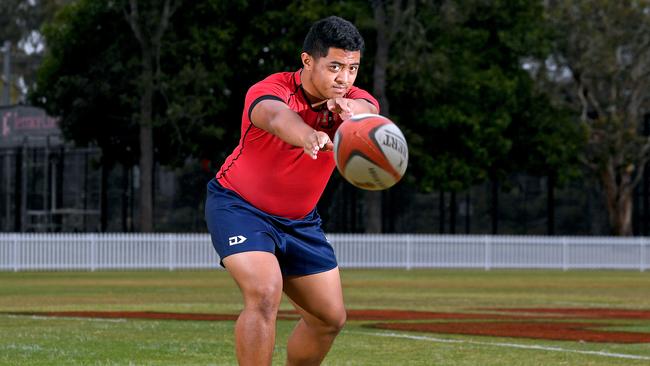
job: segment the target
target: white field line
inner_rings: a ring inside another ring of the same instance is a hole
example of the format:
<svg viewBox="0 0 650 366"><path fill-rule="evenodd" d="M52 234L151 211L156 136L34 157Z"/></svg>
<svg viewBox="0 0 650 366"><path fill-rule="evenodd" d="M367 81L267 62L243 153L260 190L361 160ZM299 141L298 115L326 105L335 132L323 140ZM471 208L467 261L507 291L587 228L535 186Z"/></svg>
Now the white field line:
<svg viewBox="0 0 650 366"><path fill-rule="evenodd" d="M419 336L395 333L385 333L359 332L353 331L348 333L361 334L380 337L385 337L400 338L418 340L440 343L455 343L488 346L523 349L540 350L554 352L573 353L625 359L644 360L650 360L650 357L630 354L615 353L599 351L591 351L568 349L557 347L553 347L537 345L530 345L511 343L489 342L471 341L452 339L446 339L423 336Z"/></svg>
<svg viewBox="0 0 650 366"><path fill-rule="evenodd" d="M30 315L6 315L7 317L12 319L15 318L29 318L35 320L78 320L92 322L113 322L117 323L126 322L127 320L123 318L94 318L84 317L62 316L52 316Z"/></svg>

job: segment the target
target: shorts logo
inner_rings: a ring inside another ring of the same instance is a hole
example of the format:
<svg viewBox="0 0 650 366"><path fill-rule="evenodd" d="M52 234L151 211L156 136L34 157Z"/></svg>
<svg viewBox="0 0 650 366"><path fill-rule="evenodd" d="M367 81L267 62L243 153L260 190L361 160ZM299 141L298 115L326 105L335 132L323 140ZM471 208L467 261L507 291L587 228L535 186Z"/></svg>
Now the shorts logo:
<svg viewBox="0 0 650 366"><path fill-rule="evenodd" d="M239 236L235 236L229 237L229 245L231 246L243 243L244 242L248 239L247 238L241 235L237 235Z"/></svg>

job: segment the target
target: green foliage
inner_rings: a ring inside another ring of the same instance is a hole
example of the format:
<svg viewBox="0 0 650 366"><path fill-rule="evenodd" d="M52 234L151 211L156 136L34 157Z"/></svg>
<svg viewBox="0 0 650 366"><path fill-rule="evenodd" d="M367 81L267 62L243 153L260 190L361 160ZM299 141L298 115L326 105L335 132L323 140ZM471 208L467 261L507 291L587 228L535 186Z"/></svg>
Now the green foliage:
<svg viewBox="0 0 650 366"><path fill-rule="evenodd" d="M554 96L555 102L571 109L585 133L586 146L581 155L582 161L600 184L609 215L611 230L617 235L632 235L633 192L643 176L645 166L650 159L650 138L643 132L642 122L650 109L650 31L649 1L585 0L575 1L557 0L546 8L549 23L556 30L552 51L539 74L540 84Z"/></svg>
<svg viewBox="0 0 650 366"><path fill-rule="evenodd" d="M189 156L205 158L217 153L226 154L215 147L230 141L229 135L238 135L241 109L235 115L233 106L241 107L241 100L231 92L230 86L237 73L237 62L232 59L233 49L237 46L238 19L226 17L225 14L238 13L245 6L244 2L209 1L205 2L185 2L171 19L169 34L164 38L162 47L160 84L161 92L158 99L159 113L156 117L155 139L158 161L179 165ZM215 22L214 18L219 18L220 22Z"/></svg>
<svg viewBox="0 0 650 366"><path fill-rule="evenodd" d="M577 131L565 122L562 112L555 110L546 98L536 93L529 75L523 68L523 63L527 58L543 56L549 49L549 36L542 17L541 4L527 1L498 1L461 0L438 5L427 3L418 10L415 31L407 29L401 35L403 42L397 42L390 74L390 98L396 106L392 111L396 119L409 129L413 159L412 172L417 178L419 187L427 191L438 189L458 191L485 180L489 176L503 176L515 171L525 171L539 176L570 166L579 142Z"/></svg>
<svg viewBox="0 0 650 366"><path fill-rule="evenodd" d="M58 14L53 22L43 28L48 46L48 51L39 70L36 90L30 95L33 102L44 107L51 115L62 116L61 126L66 137L81 145L95 143L103 149L106 158L130 164L138 158L133 153L138 151L137 134L137 122L131 118L136 108L137 98L133 81L139 71L136 40L129 34L130 30L117 4L100 1L82 0L67 6Z"/></svg>
<svg viewBox="0 0 650 366"><path fill-rule="evenodd" d="M154 136L157 160L163 164L180 165L189 156L211 159L216 165L229 153L238 140L244 95L250 86L273 72L295 70L301 66L299 56L305 33L313 21L331 14L358 16L363 11L347 1L321 2L312 0L299 2L233 1L211 0L199 2L184 2L171 18L169 30L165 32L159 61L160 73L155 77L158 89L154 105ZM39 73L38 90L30 96L34 102L45 107L49 113L63 117L62 126L66 137L80 144L94 143L100 146L108 158L130 164L136 163L139 152L137 123L138 103L139 48L122 12L126 1L107 2L98 0L81 0L62 11L54 22L46 27L45 32L49 50Z"/></svg>
<svg viewBox="0 0 650 366"><path fill-rule="evenodd" d="M69 0L1 0L0 5L0 47L4 46L4 41L11 41L11 65L12 83L20 95L26 90L30 90L35 83L36 71L41 61L43 44L41 39L40 28L43 22L51 19L56 11ZM20 103L24 102L24 95L20 96Z"/></svg>
<svg viewBox="0 0 650 366"><path fill-rule="evenodd" d="M642 135L640 126L644 113L649 109L650 91L647 86L650 81L650 55L648 29L650 18L647 1L582 0L578 1L559 0L547 9L548 22L556 29L551 57L554 68L544 69L545 73L540 73L540 77L557 102L571 109L575 119L579 119L586 135L588 145L583 154L584 162L600 177L605 170L628 172L618 176L617 180L625 180L622 176L631 174L630 167L639 174L643 171L633 168L645 165L650 147L648 138ZM571 77L562 77L561 73L567 74Z"/></svg>
<svg viewBox="0 0 650 366"><path fill-rule="evenodd" d="M32 95L33 102L44 106L51 114L62 116L62 126L65 136L79 144L93 143L101 146L108 161L120 161L128 165L135 163L139 152L137 111L139 101L137 80L140 72L139 47L123 15L124 2L109 2L90 0L82 0L65 8L45 30L49 51L39 72L38 89ZM155 76L159 91L155 100L154 129L157 159L164 164L179 164L190 154L200 155L205 147L223 141L226 130L213 121L230 103L230 98L225 85L232 73L226 59L232 47L235 24L225 21L214 23L215 15L231 12L238 4L214 1L182 5L172 18L171 29L165 34L160 61L160 73Z"/></svg>
<svg viewBox="0 0 650 366"><path fill-rule="evenodd" d="M545 97L535 92L529 74L521 67L525 59L541 57L548 52L548 32L543 23L541 5L527 1L504 1L458 0L449 2L417 2L417 12L399 30L393 40L387 85L393 119L404 128L411 147L411 176L424 191L439 189L459 191L484 180L490 175L502 176L513 171L524 171L537 175L555 172L566 177L580 143L580 133L568 123L564 112L554 109ZM210 159L215 166L230 152L239 139L242 102L249 86L274 72L295 70L300 67L299 55L305 32L313 21L331 14L343 16L359 26L367 44L357 85L371 90L373 54L376 41L370 3L358 1L210 1L184 2L171 19L170 29L164 34L155 102L154 130L157 161L178 166L189 156ZM39 73L38 88L31 99L45 107L50 114L61 116L65 136L81 144L93 143L101 146L107 159L133 165L139 153L137 133L139 50L123 14L124 1L81 0L66 7L45 30L49 50Z"/></svg>

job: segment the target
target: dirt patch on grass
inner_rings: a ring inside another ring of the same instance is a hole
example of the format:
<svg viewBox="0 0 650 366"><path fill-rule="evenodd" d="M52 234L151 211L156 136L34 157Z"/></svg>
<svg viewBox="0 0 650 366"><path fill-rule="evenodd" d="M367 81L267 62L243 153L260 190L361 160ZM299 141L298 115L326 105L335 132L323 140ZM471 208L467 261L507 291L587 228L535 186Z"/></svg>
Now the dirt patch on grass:
<svg viewBox="0 0 650 366"><path fill-rule="evenodd" d="M127 311L64 311L60 312L14 312L9 314L13 315L67 317L94 318L127 319L183 320L194 321L233 321L237 319L238 314L221 314L187 313L149 312ZM382 310L371 309L367 310L348 310L347 319L351 321L369 321L378 320L391 321L414 320L449 319L454 319L458 320L467 319L521 319L523 316L513 315L505 315L458 313L428 312L422 311L394 310ZM288 310L280 310L278 313L278 320L289 320L298 319L299 315L297 312Z"/></svg>
<svg viewBox="0 0 650 366"><path fill-rule="evenodd" d="M587 319L650 319L650 310L613 309L603 308L490 308L485 310L512 313L516 313L529 316L536 314L542 314L559 316L561 317Z"/></svg>
<svg viewBox="0 0 650 366"><path fill-rule="evenodd" d="M37 316L54 317L66 317L87 318L110 319L142 319L165 320L179 320L202 321L235 321L239 315L227 314L172 313L158 312L117 311L116 311L64 311L60 312L19 312L7 313L13 315Z"/></svg>
<svg viewBox="0 0 650 366"><path fill-rule="evenodd" d="M527 315L507 315L495 314L473 313L456 313L434 312L384 309L351 309L347 311L347 319L350 321L379 321L383 320L388 321L417 320L446 319L456 319L460 320L465 319L518 319L531 317ZM292 311L280 311L280 314L287 316L298 316L298 314Z"/></svg>
<svg viewBox="0 0 650 366"><path fill-rule="evenodd" d="M489 313L454 313L396 310L366 309L352 309L348 311L348 321L383 321L382 323L368 324L367 326L380 329L425 332L443 334L456 334L486 336L593 342L628 343L650 343L650 332L640 332L608 331L601 328L605 327L626 325L615 322L610 324L568 321L573 319L628 320L650 319L650 310L602 309L576 308L491 308L481 310ZM63 317L126 319L145 319L191 321L236 321L238 314L179 313L123 311L64 311L62 312L23 312L5 313L13 315ZM278 314L278 320L295 320L300 317L295 311L281 310ZM417 322L415 321L438 320L435 322Z"/></svg>
<svg viewBox="0 0 650 366"><path fill-rule="evenodd" d="M435 333L489 336L500 337L529 338L536 339L593 342L622 343L650 343L650 333L642 333L598 330L599 327L611 326L611 324L584 323L570 322L545 323L539 322L444 322L442 323L380 323L372 326L376 328L383 329L409 331L417 331Z"/></svg>

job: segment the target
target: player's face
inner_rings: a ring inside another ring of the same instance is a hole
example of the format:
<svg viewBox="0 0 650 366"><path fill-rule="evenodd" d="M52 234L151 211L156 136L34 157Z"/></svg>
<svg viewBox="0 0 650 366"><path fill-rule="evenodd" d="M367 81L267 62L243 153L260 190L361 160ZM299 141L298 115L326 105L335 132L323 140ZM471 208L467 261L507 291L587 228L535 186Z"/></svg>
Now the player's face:
<svg viewBox="0 0 650 366"><path fill-rule="evenodd" d="M360 62L361 55L360 51L349 51L337 48L330 48L326 56L315 59L309 56L311 63L311 81L315 90L319 95L314 95L322 99L330 99L344 96L353 84L356 78Z"/></svg>

